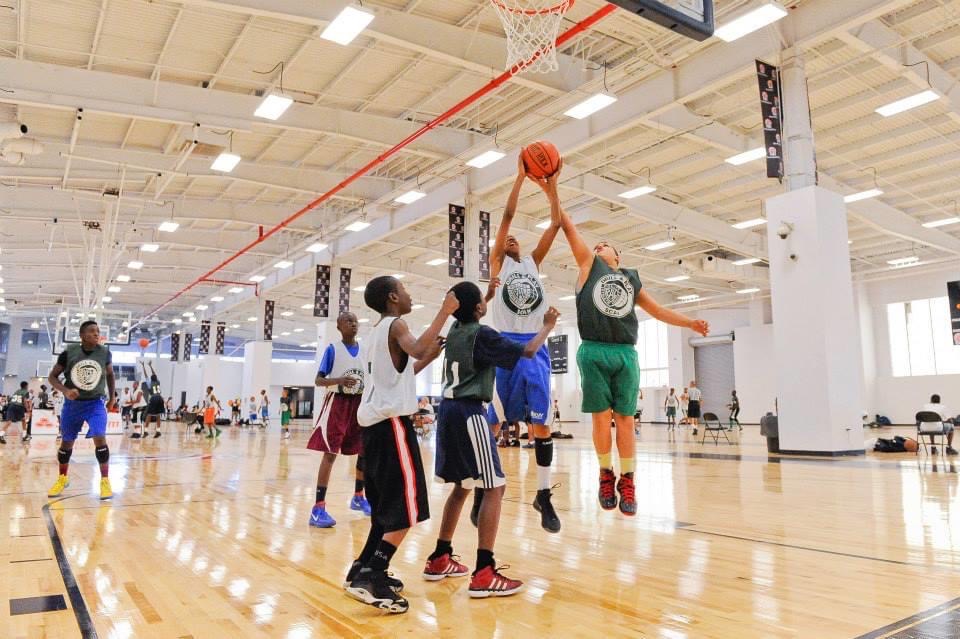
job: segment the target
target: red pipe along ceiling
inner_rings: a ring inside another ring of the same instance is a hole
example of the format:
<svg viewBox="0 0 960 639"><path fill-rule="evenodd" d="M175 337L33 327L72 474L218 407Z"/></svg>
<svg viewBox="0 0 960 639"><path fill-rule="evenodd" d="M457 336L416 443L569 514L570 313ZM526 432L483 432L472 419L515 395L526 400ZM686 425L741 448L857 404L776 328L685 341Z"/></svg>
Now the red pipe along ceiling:
<svg viewBox="0 0 960 639"><path fill-rule="evenodd" d="M375 158L331 189L286 218L217 265L144 316L150 317L199 284L206 282L216 282L209 278L255 247L305 214L327 201L373 169L428 132L446 121L478 100L506 83L518 72L519 64L504 72L398 143ZM555 46L560 47L616 10L616 6L608 3L585 19L577 23L558 36ZM528 63L539 57L539 52L531 58Z"/></svg>

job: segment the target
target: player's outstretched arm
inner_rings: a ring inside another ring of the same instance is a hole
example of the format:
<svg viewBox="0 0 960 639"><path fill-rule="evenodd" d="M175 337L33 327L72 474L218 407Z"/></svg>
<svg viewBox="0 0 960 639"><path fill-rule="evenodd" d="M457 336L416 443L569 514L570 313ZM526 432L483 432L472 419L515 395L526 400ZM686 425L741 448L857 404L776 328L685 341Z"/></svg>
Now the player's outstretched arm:
<svg viewBox="0 0 960 639"><path fill-rule="evenodd" d="M419 338L414 338L405 321L401 319L394 320L390 330L391 335L396 341L400 348L408 355L418 360L428 357L436 346L436 342L446 321L459 307L459 303L452 291L448 291L445 297L441 308L431 324Z"/></svg>
<svg viewBox="0 0 960 639"><path fill-rule="evenodd" d="M416 361L414 365L414 373L418 374L438 357L445 343L445 339L439 336L426 356Z"/></svg>
<svg viewBox="0 0 960 639"><path fill-rule="evenodd" d="M518 204L519 196L524 180L527 176L526 170L521 154L518 158L518 173L506 203L502 220L497 232L490 256L492 276L497 276L501 270L505 254L505 244Z"/></svg>
<svg viewBox="0 0 960 639"><path fill-rule="evenodd" d="M709 333L709 324L704 320L695 320L675 311L660 306L645 290L641 289L636 296L636 303L652 317L668 324L690 329L704 336Z"/></svg>
<svg viewBox="0 0 960 639"><path fill-rule="evenodd" d="M562 158L557 171L553 176L544 180L535 180L544 190L548 197L551 207L551 219L550 226L545 230L531 255L538 267L546 257L561 227L562 211L557 188L557 184L562 165Z"/></svg>
<svg viewBox="0 0 960 639"><path fill-rule="evenodd" d="M556 308L551 306L545 313L542 327L538 334L527 342L524 347L523 356L528 359L534 357L545 342L550 333L555 327L558 318L560 314Z"/></svg>

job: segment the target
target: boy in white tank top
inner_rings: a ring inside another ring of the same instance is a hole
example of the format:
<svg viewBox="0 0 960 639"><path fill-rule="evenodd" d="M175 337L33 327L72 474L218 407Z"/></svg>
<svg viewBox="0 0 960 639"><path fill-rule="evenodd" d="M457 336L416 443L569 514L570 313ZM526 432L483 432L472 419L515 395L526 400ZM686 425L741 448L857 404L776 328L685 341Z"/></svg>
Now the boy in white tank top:
<svg viewBox="0 0 960 639"><path fill-rule="evenodd" d="M364 293L365 304L382 315L374 328L365 352L364 387L357 415L361 430L366 469L365 485L371 510L371 529L363 549L349 570L344 585L348 594L365 603L393 613L407 612L409 602L400 595L403 583L386 574L389 562L412 525L430 518L423 467L415 432L410 417L419 408L414 375L439 355L442 344L440 332L447 319L459 306L455 295L448 293L439 312L429 327L419 338L415 338L401 317L412 311L412 299L398 279L390 276L381 276L369 281Z"/></svg>

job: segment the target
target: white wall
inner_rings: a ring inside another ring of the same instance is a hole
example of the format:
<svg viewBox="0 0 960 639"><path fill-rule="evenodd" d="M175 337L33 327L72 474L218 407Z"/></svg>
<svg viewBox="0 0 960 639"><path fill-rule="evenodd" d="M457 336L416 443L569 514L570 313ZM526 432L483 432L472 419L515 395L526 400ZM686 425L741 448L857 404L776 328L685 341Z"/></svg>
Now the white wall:
<svg viewBox="0 0 960 639"><path fill-rule="evenodd" d="M776 395L776 363L773 356L773 324L756 326L743 326L736 329L736 338L733 345L736 388L741 406L740 422L757 423L764 414L774 411L774 402Z"/></svg>

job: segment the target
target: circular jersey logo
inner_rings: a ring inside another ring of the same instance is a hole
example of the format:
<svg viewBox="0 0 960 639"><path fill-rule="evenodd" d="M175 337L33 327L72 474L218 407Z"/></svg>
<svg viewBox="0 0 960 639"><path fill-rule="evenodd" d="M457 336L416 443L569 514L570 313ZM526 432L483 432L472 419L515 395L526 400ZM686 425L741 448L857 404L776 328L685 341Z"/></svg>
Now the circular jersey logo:
<svg viewBox="0 0 960 639"><path fill-rule="evenodd" d="M356 368L352 368L344 372L342 376L345 377L357 380L357 382L353 387L342 386L341 389L342 393L352 395L361 395L364 387L364 381L363 370Z"/></svg>
<svg viewBox="0 0 960 639"><path fill-rule="evenodd" d="M593 299L595 306L600 312L609 317L622 318L629 314L632 308L635 298L634 288L627 277L619 273L613 273L602 276L594 286Z"/></svg>
<svg viewBox="0 0 960 639"><path fill-rule="evenodd" d="M95 389L99 383L103 372L101 366L97 361L90 359L86 359L78 362L71 370L70 377L73 384L77 389L84 391L91 391Z"/></svg>
<svg viewBox="0 0 960 639"><path fill-rule="evenodd" d="M519 272L514 272L508 276L502 287L502 299L507 309L514 314L522 317L529 316L543 303L544 295L539 279L535 276Z"/></svg>

